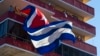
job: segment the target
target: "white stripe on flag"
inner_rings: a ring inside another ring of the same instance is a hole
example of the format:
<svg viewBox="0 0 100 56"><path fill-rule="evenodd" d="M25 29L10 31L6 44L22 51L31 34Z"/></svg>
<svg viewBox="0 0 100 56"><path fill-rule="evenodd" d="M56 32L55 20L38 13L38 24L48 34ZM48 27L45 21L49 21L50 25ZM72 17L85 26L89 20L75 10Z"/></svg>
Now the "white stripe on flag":
<svg viewBox="0 0 100 56"><path fill-rule="evenodd" d="M36 48L37 48L49 45L55 41L55 40L59 38L61 34L66 33L68 33L74 35L71 30L72 29L66 28L61 28L57 30L56 30L52 35L48 36L43 39L36 41L31 39L32 42L35 47Z"/></svg>
<svg viewBox="0 0 100 56"><path fill-rule="evenodd" d="M31 27L29 26L33 23L32 22L35 18L37 14L37 7L34 12L30 18L27 22L27 27Z"/></svg>
<svg viewBox="0 0 100 56"><path fill-rule="evenodd" d="M64 22L53 25L43 28L32 33L28 32L27 33L32 36L36 36L44 34L52 30L52 29L59 28L63 27L65 24L70 24L68 25L72 26L72 22L68 21Z"/></svg>

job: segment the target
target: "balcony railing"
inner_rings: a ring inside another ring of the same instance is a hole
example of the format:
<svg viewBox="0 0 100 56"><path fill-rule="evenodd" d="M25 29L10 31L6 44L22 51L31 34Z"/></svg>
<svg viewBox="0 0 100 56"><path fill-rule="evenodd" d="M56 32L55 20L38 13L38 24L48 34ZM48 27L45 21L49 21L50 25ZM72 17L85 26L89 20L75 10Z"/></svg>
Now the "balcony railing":
<svg viewBox="0 0 100 56"><path fill-rule="evenodd" d="M53 16L59 19L64 20L72 21L73 22L73 26L74 24L75 26L80 28L93 34L95 34L95 27L84 22L79 20L79 19L68 14L67 13L67 17L65 17L64 13L56 10L55 11L56 14Z"/></svg>
<svg viewBox="0 0 100 56"><path fill-rule="evenodd" d="M5 38L0 38L0 45L4 44L5 42Z"/></svg>
<svg viewBox="0 0 100 56"><path fill-rule="evenodd" d="M18 15L13 12L7 12L1 16L0 17L0 22L1 22L7 18L9 18L13 20L15 20L19 22L23 23L25 19L25 17Z"/></svg>
<svg viewBox="0 0 100 56"><path fill-rule="evenodd" d="M5 43L16 46L17 47L22 48L29 51L34 52L36 52L36 50L33 46L32 43L24 42L20 40L16 39L15 39L12 37L3 37L5 38L0 38L0 45L4 44ZM51 52L44 55L45 56L60 56L60 55L54 52Z"/></svg>
<svg viewBox="0 0 100 56"><path fill-rule="evenodd" d="M94 15L94 8L91 7L77 0L62 0L65 2L70 3L70 4L75 6L93 15Z"/></svg>
<svg viewBox="0 0 100 56"><path fill-rule="evenodd" d="M13 12L8 12L8 17L13 19L14 20L18 21L22 23L24 22L25 18L26 17L18 15Z"/></svg>
<svg viewBox="0 0 100 56"><path fill-rule="evenodd" d="M5 38L0 38L0 45L1 45L5 43L13 45L27 50L34 52L35 49L31 43L25 42L15 39L14 39L11 37L3 37Z"/></svg>
<svg viewBox="0 0 100 56"><path fill-rule="evenodd" d="M31 43L27 42L28 41L24 42L26 41L20 41L22 40L15 39L12 37L3 37L5 38L0 38L0 45L5 44L3 43L8 43L8 44L16 46L20 48L22 48L28 50L32 52L36 52L36 50ZM71 41L68 40L66 41L67 40L63 41L65 44L69 44L69 45L83 50L89 52L93 54L97 54L96 51L96 47L90 45L86 43L79 40L78 40L74 43ZM50 56L55 55L53 56L59 56L59 55L53 52L51 52L44 55L46 56ZM52 54L52 55L51 55L51 54Z"/></svg>
<svg viewBox="0 0 100 56"><path fill-rule="evenodd" d="M1 21L6 20L4 19L8 17L8 12L0 16L0 24L1 22Z"/></svg>
<svg viewBox="0 0 100 56"><path fill-rule="evenodd" d="M96 55L97 54L96 51L96 47L93 46L81 41L82 40L78 40L74 43L71 41L68 40L66 41L67 40L63 41L64 43L77 48L91 53Z"/></svg>
<svg viewBox="0 0 100 56"><path fill-rule="evenodd" d="M26 0L28 1L39 6L44 8L48 10L53 12L54 11L52 6L48 4L46 4L42 2L39 0Z"/></svg>

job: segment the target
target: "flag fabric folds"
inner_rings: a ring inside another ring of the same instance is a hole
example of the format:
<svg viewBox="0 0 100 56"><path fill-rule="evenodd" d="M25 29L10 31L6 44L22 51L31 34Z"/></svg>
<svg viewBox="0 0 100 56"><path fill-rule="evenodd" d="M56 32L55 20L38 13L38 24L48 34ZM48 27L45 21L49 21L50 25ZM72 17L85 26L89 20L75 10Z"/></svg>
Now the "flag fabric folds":
<svg viewBox="0 0 100 56"><path fill-rule="evenodd" d="M50 23L48 22L46 18L41 11L33 6L29 5L24 9L23 8L22 12L28 14L28 16L25 21L23 27L27 32L30 36L32 42L35 48L37 49L38 53L43 54L44 54L53 50L59 46L60 45L60 41L63 40L70 40L74 42L76 38L75 37L74 33L72 31L72 22L68 21L58 21Z"/></svg>

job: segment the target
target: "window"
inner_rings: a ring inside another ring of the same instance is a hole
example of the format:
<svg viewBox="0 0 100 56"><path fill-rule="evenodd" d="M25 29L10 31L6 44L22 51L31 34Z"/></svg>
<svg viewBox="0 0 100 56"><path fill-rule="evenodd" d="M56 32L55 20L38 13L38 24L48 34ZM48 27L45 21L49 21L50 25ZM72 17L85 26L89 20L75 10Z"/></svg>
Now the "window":
<svg viewBox="0 0 100 56"><path fill-rule="evenodd" d="M14 22L9 20L9 25L8 30L9 28L8 33L9 35L13 37L15 38L13 39L17 39L22 41L26 41L27 40L28 41L29 40L29 36L25 30L23 28L21 24Z"/></svg>
<svg viewBox="0 0 100 56"><path fill-rule="evenodd" d="M85 53L76 49L74 49L68 46L62 44L60 47L55 50L55 52L61 55L62 56L92 56L92 55Z"/></svg>
<svg viewBox="0 0 100 56"><path fill-rule="evenodd" d="M7 27L8 21L8 20L5 21L0 24L0 37L5 36L3 35L7 34L7 29L8 25Z"/></svg>

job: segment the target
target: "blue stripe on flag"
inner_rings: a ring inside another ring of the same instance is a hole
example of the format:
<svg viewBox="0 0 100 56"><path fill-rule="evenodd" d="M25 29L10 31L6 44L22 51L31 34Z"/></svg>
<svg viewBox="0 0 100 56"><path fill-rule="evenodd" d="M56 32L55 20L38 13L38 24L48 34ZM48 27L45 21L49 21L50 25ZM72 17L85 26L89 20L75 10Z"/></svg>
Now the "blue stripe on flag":
<svg viewBox="0 0 100 56"><path fill-rule="evenodd" d="M74 36L71 34L67 33L63 33L60 37L60 40L72 40L74 43L76 39L75 36ZM74 37L74 38L73 39L73 37Z"/></svg>

